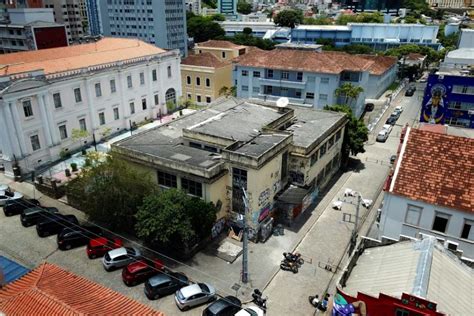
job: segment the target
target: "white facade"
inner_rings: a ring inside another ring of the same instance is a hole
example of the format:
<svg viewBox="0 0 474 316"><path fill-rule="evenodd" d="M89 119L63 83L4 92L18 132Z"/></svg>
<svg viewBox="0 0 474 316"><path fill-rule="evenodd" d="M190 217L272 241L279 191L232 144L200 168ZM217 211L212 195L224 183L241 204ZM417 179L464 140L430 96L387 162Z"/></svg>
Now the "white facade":
<svg viewBox="0 0 474 316"><path fill-rule="evenodd" d="M177 101L181 93L180 64L179 52L175 50L147 57L136 58L59 73L44 75L41 70L32 73L0 78L0 83L4 88L1 94L0 109L0 163L4 163L6 176L12 176L12 165L16 160L22 172L31 171L40 165L57 160L61 150L72 151L80 147L79 141L73 141L71 137L73 129L86 129L91 136L87 140L90 144L93 133L98 141L105 130L110 128L112 134L130 127L130 123L138 122L166 113L166 104L168 100Z"/></svg>
<svg viewBox="0 0 474 316"><path fill-rule="evenodd" d="M458 48L474 48L474 30L470 29L462 29L460 38Z"/></svg>
<svg viewBox="0 0 474 316"><path fill-rule="evenodd" d="M380 234L379 238L389 238L399 240L401 235L415 238L419 237L419 233L434 236L447 247L449 242L451 248L455 247L462 252L462 258L470 260L474 260L474 212L466 212L412 200L407 198L386 192L384 198L384 205L382 211L380 226ZM435 226L436 217L447 218L447 223L444 231L437 222ZM467 231L466 225L470 225L470 229ZM432 229L437 228L437 230Z"/></svg>
<svg viewBox="0 0 474 316"><path fill-rule="evenodd" d="M237 34L242 33L244 28L252 28L252 35L254 36L263 38L267 31L272 30L277 30L278 27L272 22L253 22L231 21L224 21L220 22L220 26L224 29L226 37L227 36L233 37Z"/></svg>

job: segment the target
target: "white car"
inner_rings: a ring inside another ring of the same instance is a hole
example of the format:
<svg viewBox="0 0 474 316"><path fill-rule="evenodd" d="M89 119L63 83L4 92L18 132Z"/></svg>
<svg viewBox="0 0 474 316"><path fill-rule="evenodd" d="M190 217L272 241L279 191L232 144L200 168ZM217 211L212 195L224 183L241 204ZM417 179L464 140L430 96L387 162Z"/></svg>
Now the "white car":
<svg viewBox="0 0 474 316"><path fill-rule="evenodd" d="M102 261L105 271L111 271L112 269L119 268L123 267L135 261L140 260L141 256L140 250L134 247L122 247L110 251L105 254Z"/></svg>
<svg viewBox="0 0 474 316"><path fill-rule="evenodd" d="M8 185L0 183L0 191L10 191L10 189Z"/></svg>
<svg viewBox="0 0 474 316"><path fill-rule="evenodd" d="M396 112L402 113L403 111L403 106L396 106L395 109Z"/></svg>
<svg viewBox="0 0 474 316"><path fill-rule="evenodd" d="M265 314L263 310L260 308L256 306L250 306L240 310L237 314L236 312L235 316L262 316Z"/></svg>
<svg viewBox="0 0 474 316"><path fill-rule="evenodd" d="M23 194L22 194L18 192L12 192L9 190L3 190L5 191L0 191L0 206L5 206L6 202L10 200L14 200L23 198Z"/></svg>
<svg viewBox="0 0 474 316"><path fill-rule="evenodd" d="M384 124L382 130L383 132L384 130L387 131L389 133L392 131L393 127L391 124Z"/></svg>
<svg viewBox="0 0 474 316"><path fill-rule="evenodd" d="M387 130L383 130L379 132L376 138L376 141L380 142L384 142L388 139L389 133Z"/></svg>

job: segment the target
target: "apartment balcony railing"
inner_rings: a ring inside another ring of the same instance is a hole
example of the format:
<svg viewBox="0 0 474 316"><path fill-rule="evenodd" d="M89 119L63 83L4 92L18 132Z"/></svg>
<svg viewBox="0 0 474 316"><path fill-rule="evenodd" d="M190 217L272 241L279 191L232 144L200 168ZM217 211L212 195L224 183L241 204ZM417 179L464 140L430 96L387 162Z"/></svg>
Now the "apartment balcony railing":
<svg viewBox="0 0 474 316"><path fill-rule="evenodd" d="M292 88L299 89L304 89L306 85L306 81L294 81L282 79L268 78L260 78L259 81L261 85L268 85L278 87Z"/></svg>

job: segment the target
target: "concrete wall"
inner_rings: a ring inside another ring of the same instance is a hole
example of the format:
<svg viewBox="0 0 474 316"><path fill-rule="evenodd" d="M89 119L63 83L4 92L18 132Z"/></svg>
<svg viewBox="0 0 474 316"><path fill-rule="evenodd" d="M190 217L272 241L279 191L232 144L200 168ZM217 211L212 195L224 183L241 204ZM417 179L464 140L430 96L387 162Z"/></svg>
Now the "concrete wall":
<svg viewBox="0 0 474 316"><path fill-rule="evenodd" d="M25 8L20 9L8 9L11 24L26 24L39 21L46 22L54 23L55 22L53 13L53 9L45 8L37 8L33 9Z"/></svg>
<svg viewBox="0 0 474 316"><path fill-rule="evenodd" d="M379 98L396 79L397 71L397 64L396 64L381 75L374 75L370 74L368 84L366 88L366 98L374 99Z"/></svg>
<svg viewBox="0 0 474 316"><path fill-rule="evenodd" d="M219 201L221 201L222 205L217 215L217 219L223 218L227 215L230 210L231 184L231 177L229 172L221 177L216 181L212 183L207 184L203 184L205 187L205 201L209 202L213 202L217 206Z"/></svg>
<svg viewBox="0 0 474 316"><path fill-rule="evenodd" d="M198 43L194 49L195 54L206 53L210 53L214 55L220 59L230 61L235 58L239 56L239 49L228 48L206 47L200 47Z"/></svg>
<svg viewBox="0 0 474 316"><path fill-rule="evenodd" d="M400 235L416 237L419 232L435 236L439 239L447 240L459 244L459 249L464 251L463 256L474 260L474 223L471 229L467 240L460 238L463 227L466 220L474 222L474 213L470 213L433 205L418 201L411 200L403 197L388 193L385 193L380 225L381 231L380 237L388 237L394 239L399 239ZM445 233L438 232L432 230L434 220L436 212L444 213L451 215ZM422 209L418 225L414 225L406 223L406 218L407 208L409 204L423 208Z"/></svg>

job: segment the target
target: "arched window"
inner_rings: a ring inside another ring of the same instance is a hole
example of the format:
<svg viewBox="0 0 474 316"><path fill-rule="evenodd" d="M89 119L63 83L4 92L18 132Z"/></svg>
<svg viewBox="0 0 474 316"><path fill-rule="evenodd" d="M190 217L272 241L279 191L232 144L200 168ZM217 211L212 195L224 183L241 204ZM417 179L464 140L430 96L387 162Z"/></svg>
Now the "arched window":
<svg viewBox="0 0 474 316"><path fill-rule="evenodd" d="M192 84L191 83L191 77L189 76L187 76L186 80L188 85Z"/></svg>
<svg viewBox="0 0 474 316"><path fill-rule="evenodd" d="M206 78L206 87L210 87L210 79L208 78Z"/></svg>
<svg viewBox="0 0 474 316"><path fill-rule="evenodd" d="M176 94L175 89L171 88L167 90L165 95L166 103L171 102L174 104L176 104Z"/></svg>
<svg viewBox="0 0 474 316"><path fill-rule="evenodd" d="M196 85L199 86L200 86L201 82L200 77L196 77Z"/></svg>

